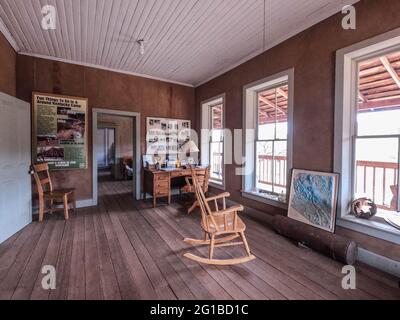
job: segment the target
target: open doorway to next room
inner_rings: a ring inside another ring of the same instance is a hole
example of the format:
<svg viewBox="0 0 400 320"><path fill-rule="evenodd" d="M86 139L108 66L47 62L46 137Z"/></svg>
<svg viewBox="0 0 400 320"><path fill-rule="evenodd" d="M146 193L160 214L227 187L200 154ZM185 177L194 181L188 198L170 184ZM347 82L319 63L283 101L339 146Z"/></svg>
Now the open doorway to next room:
<svg viewBox="0 0 400 320"><path fill-rule="evenodd" d="M97 117L97 140L96 152L97 164L98 186L99 195L106 193L111 193L115 194L122 193L135 193L135 168L134 164L135 154L135 137L134 118L132 117L99 113Z"/></svg>

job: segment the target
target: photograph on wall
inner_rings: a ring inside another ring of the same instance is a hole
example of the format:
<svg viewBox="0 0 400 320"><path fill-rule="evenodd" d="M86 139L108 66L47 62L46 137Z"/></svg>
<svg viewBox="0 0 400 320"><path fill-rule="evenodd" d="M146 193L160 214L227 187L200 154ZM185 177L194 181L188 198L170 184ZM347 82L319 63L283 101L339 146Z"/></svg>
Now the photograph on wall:
<svg viewBox="0 0 400 320"><path fill-rule="evenodd" d="M164 158L170 155L176 157L181 147L190 140L191 121L187 120L170 119L162 118L147 118L147 134L146 138L147 146L147 154L160 156Z"/></svg>
<svg viewBox="0 0 400 320"><path fill-rule="evenodd" d="M333 233L335 228L339 174L334 174L293 169L292 178L288 217L304 223Z"/></svg>
<svg viewBox="0 0 400 320"><path fill-rule="evenodd" d="M33 142L34 162L38 163L47 162L51 170L80 169L87 169L87 99L47 94L33 93L34 126Z"/></svg>

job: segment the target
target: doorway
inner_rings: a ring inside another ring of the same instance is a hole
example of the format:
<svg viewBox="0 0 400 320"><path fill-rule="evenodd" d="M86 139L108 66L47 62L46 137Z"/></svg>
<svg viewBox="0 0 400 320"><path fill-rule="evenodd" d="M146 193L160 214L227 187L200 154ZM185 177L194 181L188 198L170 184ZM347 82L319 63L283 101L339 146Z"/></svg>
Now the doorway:
<svg viewBox="0 0 400 320"><path fill-rule="evenodd" d="M102 195L110 189L114 193L131 193L134 198L140 200L140 114L136 113L102 109L93 109L93 201L96 206L98 203L98 197Z"/></svg>

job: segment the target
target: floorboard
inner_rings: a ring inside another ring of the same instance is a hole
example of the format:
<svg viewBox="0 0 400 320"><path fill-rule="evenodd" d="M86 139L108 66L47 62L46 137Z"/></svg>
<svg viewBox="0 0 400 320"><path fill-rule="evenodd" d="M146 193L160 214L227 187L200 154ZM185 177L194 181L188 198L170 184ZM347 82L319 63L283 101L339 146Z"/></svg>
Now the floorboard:
<svg viewBox="0 0 400 320"><path fill-rule="evenodd" d="M130 181L115 182L104 179L99 182L99 206L78 210L77 214L71 212L69 221L64 221L62 214L47 215L44 223L34 222L0 245L0 299L64 300L68 299L107 300L135 299L190 300L206 299L211 300L283 300L287 299L306 300L400 299L399 279L361 264L357 264L357 290L343 290L341 286L343 265L311 250L300 248L288 239L282 237L260 222L253 220L244 213L242 217L247 226L246 235L253 253L258 258L246 264L235 266L215 266L201 265L182 256L187 251L205 257L208 252L207 247L192 247L182 241L185 237L202 238L203 234L200 225L200 216L198 210L188 216L186 209L193 198L186 195L174 198L170 207L161 201L156 209L152 209L152 201L133 201ZM48 291L42 288L42 268L47 265L54 266L56 270L56 289ZM215 257L222 259L243 256L243 247L216 248Z"/></svg>

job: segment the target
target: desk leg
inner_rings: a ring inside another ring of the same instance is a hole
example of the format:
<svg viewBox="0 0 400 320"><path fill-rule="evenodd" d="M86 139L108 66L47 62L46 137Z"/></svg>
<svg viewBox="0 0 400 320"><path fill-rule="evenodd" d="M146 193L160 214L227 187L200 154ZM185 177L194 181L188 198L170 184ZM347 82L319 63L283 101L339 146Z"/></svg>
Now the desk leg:
<svg viewBox="0 0 400 320"><path fill-rule="evenodd" d="M171 187L172 189L171 184L171 178L172 180L171 175L170 173L168 184L169 184L168 200L168 205L172 204L171 203Z"/></svg>
<svg viewBox="0 0 400 320"><path fill-rule="evenodd" d="M157 199L156 196L153 196L153 208L156 208L157 202L156 204Z"/></svg>

